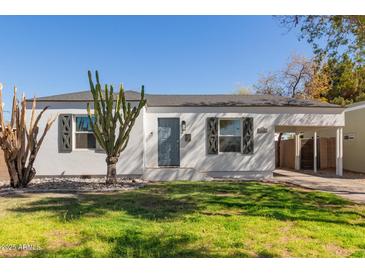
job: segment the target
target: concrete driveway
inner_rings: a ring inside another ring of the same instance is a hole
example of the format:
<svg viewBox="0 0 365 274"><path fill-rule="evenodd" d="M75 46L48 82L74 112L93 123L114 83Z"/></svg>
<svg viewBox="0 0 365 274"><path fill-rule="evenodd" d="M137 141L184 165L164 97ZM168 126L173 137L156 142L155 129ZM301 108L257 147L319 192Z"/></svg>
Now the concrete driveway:
<svg viewBox="0 0 365 274"><path fill-rule="evenodd" d="M334 175L334 171L320 171L315 174L312 172L298 172L291 170L276 169L274 173L274 182L284 182L310 189L322 191L329 192L333 193L357 203L365 203L365 175L345 172L343 177L338 177Z"/></svg>

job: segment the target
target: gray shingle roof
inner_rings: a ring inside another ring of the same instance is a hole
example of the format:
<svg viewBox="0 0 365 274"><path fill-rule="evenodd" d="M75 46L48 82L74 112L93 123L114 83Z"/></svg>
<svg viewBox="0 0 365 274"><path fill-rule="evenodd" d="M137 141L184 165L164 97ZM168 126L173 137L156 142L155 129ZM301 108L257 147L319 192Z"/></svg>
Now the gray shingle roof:
<svg viewBox="0 0 365 274"><path fill-rule="evenodd" d="M295 99L287 97L264 95L149 95L147 98L147 105L152 106L208 106L212 107L229 106L245 107L250 106L282 106L305 107L337 107L339 106L313 100Z"/></svg>
<svg viewBox="0 0 365 274"><path fill-rule="evenodd" d="M234 106L238 107L251 106L279 106L302 107L338 107L340 106L313 100L295 99L288 97L264 95L214 95L162 95L146 94L147 106L154 107L158 106L171 107L206 106L211 107ZM77 92L37 98L37 101L42 102L46 102L59 101L64 102L79 101L92 101L92 97L90 91L85 91L81 92ZM126 99L132 101L140 99L140 93L135 91L126 91Z"/></svg>
<svg viewBox="0 0 365 274"><path fill-rule="evenodd" d="M83 91L79 92L67 93L55 95L42 97L38 97L36 101L43 102L50 102L59 101L63 102L74 101L80 102L87 101L91 101L93 100L92 95L90 91ZM135 100L139 100L140 96L140 92L132 91L129 90L125 92L127 101L128 100L132 100L131 101ZM27 101L31 101L30 99Z"/></svg>

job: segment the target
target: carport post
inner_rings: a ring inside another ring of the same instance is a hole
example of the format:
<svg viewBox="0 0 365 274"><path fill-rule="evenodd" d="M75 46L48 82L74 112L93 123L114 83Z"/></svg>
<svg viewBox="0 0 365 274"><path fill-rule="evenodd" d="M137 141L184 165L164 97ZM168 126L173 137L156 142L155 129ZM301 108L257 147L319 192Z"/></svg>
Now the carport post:
<svg viewBox="0 0 365 274"><path fill-rule="evenodd" d="M343 176L343 128L337 128L336 131L336 175L339 176Z"/></svg>
<svg viewBox="0 0 365 274"><path fill-rule="evenodd" d="M314 154L313 161L314 161L313 164L314 173L317 173L317 131L314 131L313 147L314 151L313 156Z"/></svg>
<svg viewBox="0 0 365 274"><path fill-rule="evenodd" d="M300 158L301 146L300 133L295 133L295 170L300 170Z"/></svg>

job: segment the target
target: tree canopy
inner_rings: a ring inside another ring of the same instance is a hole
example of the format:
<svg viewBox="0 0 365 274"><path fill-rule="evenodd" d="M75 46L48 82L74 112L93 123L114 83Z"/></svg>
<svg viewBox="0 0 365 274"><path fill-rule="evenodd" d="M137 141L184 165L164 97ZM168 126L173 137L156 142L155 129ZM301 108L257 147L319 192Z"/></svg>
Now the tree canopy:
<svg viewBox="0 0 365 274"><path fill-rule="evenodd" d="M315 75L318 80L322 81L322 86L317 89L317 93L314 97L334 104L345 105L365 100L365 66L358 64L354 61L345 53L340 59L334 58L330 58L319 67Z"/></svg>
<svg viewBox="0 0 365 274"><path fill-rule="evenodd" d="M339 58L332 57L320 62L303 57L304 56L293 55L289 61L282 70L268 73L260 76L257 82L254 86L256 93L274 95L315 99L335 104L344 105L350 104L356 102L365 100L365 66L354 61L346 54Z"/></svg>
<svg viewBox="0 0 365 274"><path fill-rule="evenodd" d="M365 100L365 15L330 15L326 16L312 15L307 16L277 16L281 25L289 30L295 29L299 29L299 39L304 39L313 46L314 56L313 60L297 56L292 58L282 71L274 72L269 73L260 77L254 86L257 93L280 95L295 97L301 96L312 98L336 104L345 105Z"/></svg>
<svg viewBox="0 0 365 274"><path fill-rule="evenodd" d="M313 49L317 59L321 60L325 57L338 58L345 54L353 60L360 63L364 61L365 55L365 15L335 15L323 16L311 15L309 16L279 16L279 22L290 31L295 28L299 28L300 32L299 38L304 39L313 46Z"/></svg>
<svg viewBox="0 0 365 274"><path fill-rule="evenodd" d="M284 96L288 96L293 98L298 97L308 97L307 84L310 82L313 75L313 61L303 56L293 54L283 69L281 70L261 75L257 82L254 86L256 93L261 94L275 95Z"/></svg>

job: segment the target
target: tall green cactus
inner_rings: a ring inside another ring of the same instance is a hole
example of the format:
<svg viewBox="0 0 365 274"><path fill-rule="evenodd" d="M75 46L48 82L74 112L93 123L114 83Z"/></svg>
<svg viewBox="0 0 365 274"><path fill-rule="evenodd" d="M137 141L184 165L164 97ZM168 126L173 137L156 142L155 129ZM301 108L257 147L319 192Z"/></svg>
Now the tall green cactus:
<svg viewBox="0 0 365 274"><path fill-rule="evenodd" d="M107 183L116 183L116 164L118 161L120 154L126 147L128 143L130 132L141 110L146 103L146 99L144 97L144 85L141 89L141 97L138 104L132 108L130 103L126 101L125 93L122 85L121 84L119 92L115 98L112 84L111 86L105 85L103 91L100 84L98 70L95 74L96 78L96 84L94 85L91 72L88 71L90 90L93 96L94 114L91 110L90 103L87 104L87 110L90 123L95 136L99 144L107 154L106 160L107 166Z"/></svg>

